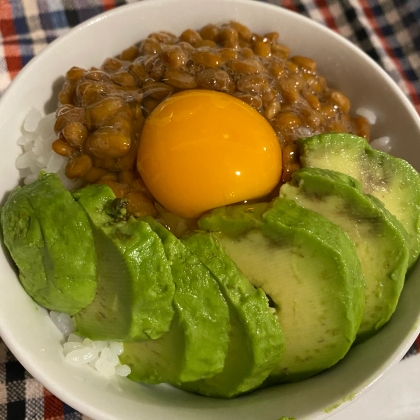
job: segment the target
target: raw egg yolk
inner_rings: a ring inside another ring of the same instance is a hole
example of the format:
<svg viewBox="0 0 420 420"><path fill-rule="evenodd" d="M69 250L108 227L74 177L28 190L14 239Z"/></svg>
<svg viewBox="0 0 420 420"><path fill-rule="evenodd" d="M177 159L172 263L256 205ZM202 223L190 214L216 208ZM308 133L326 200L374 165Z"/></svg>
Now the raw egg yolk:
<svg viewBox="0 0 420 420"><path fill-rule="evenodd" d="M198 217L205 211L221 206L264 197L273 190L280 180L282 164L280 145L274 130L265 118L250 106L239 99L224 93L206 90L192 90L178 93L161 102L147 118L141 135L137 162L140 175L153 196L168 210L178 215L188 218Z"/></svg>

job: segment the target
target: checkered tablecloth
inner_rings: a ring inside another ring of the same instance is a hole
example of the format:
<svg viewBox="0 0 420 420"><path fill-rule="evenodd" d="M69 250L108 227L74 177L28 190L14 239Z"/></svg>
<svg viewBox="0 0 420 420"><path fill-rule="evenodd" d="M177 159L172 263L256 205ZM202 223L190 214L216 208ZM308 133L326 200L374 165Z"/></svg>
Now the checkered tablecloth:
<svg viewBox="0 0 420 420"><path fill-rule="evenodd" d="M282 6L309 17L332 29L356 44L382 66L398 84L420 113L420 0L267 0L270 3ZM25 65L49 43L79 23L100 13L129 2L121 0L0 0L0 96L20 70ZM87 418L60 401L28 374L7 348L0 338L0 420L78 420ZM419 353L420 340L412 345L409 355Z"/></svg>

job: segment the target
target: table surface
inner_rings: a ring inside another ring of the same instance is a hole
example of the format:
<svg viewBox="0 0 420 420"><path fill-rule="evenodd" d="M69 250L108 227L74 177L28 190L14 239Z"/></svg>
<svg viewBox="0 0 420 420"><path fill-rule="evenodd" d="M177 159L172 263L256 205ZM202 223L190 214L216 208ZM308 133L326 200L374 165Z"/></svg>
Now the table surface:
<svg viewBox="0 0 420 420"><path fill-rule="evenodd" d="M388 72L420 113L420 0L268 0L269 3L284 7L308 17L330 28L348 39L362 49ZM25 65L54 39L64 34L78 24L102 12L130 2L121 0L0 0L0 97L21 69ZM0 338L0 420L70 420L89 419L56 398L29 374L14 357ZM419 353L420 339L409 350L409 355Z"/></svg>

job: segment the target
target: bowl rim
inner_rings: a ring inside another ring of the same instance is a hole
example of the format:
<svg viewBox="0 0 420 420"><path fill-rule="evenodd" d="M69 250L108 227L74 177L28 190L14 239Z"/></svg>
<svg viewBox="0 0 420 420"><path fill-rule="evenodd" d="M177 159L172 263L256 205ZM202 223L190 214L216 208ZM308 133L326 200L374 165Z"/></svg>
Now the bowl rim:
<svg viewBox="0 0 420 420"><path fill-rule="evenodd" d="M15 94L15 88L32 70L47 55L77 33L83 31L87 28L100 22L110 19L114 16L122 15L131 11L144 8L146 4L151 4L155 7L159 7L174 0L144 0L140 2L123 5L95 16L81 23L53 41L21 70L0 98L0 115L11 97ZM396 88L396 93L407 111L420 129L420 118L414 106L387 72L376 62L348 40L333 31L306 17L276 5L249 0L248 3L254 3L255 8L265 8L269 10L276 10L276 13L283 13L314 27L339 40L356 54L370 61L370 65L376 68L388 82ZM78 399L68 394L65 388L56 384L53 378L46 377L41 368L31 364L26 359L27 349L21 349L13 339L13 333L6 328L0 319L0 334L3 340L12 352L20 356L22 365L40 382L48 389L54 389L54 394L64 401L68 401L74 407L80 411L86 412L86 407L80 405ZM402 358L410 346L409 342L401 343L392 360L388 362L386 367L381 374L369 379L365 385L360 389L355 397L359 397L363 391L368 389L396 363ZM244 4L244 0L214 0L213 3L227 3L238 5ZM177 3L208 3L208 0L182 0ZM420 322L412 331L413 342L416 335L420 333ZM100 412L90 411L90 416L101 414ZM344 402L343 407L348 403Z"/></svg>

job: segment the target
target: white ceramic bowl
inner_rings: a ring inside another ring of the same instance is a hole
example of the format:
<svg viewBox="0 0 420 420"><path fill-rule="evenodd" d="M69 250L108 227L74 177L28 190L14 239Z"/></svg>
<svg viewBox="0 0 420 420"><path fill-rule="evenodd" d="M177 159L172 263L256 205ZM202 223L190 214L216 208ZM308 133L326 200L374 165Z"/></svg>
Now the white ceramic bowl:
<svg viewBox="0 0 420 420"><path fill-rule="evenodd" d="M187 27L198 28L210 22L216 23L234 19L247 25L255 32L279 31L282 42L291 47L293 53L313 57L318 63L319 72L328 78L329 85L343 91L351 100L353 109L363 106L373 110L378 118L372 133L373 138L386 135L391 136L394 154L404 158L420 170L420 121L414 109L393 81L370 59L347 41L321 26L299 15L277 7L253 1L235 0L150 0L119 8L99 16L79 26L53 43L22 70L0 101L0 124L2 135L0 150L0 196L4 196L18 184L18 173L14 165L20 150L16 144L25 115L33 107L49 112L54 111L57 91L66 71L73 65L84 67L100 65L106 57L112 56L156 30L168 30L178 34ZM60 344L62 337L51 321L46 311L34 304L21 287L9 258L2 254L0 258L0 335L25 368L54 394L79 411L98 420L132 419L223 420L274 420L286 415L302 419L325 419L366 390L403 356L419 332L420 308L420 271L418 266L407 280L397 311L388 325L373 338L351 350L347 357L335 367L304 382L271 388L229 401L206 398L185 393L167 386L145 386L124 380L122 393L111 387L89 367L79 369L64 362Z"/></svg>

